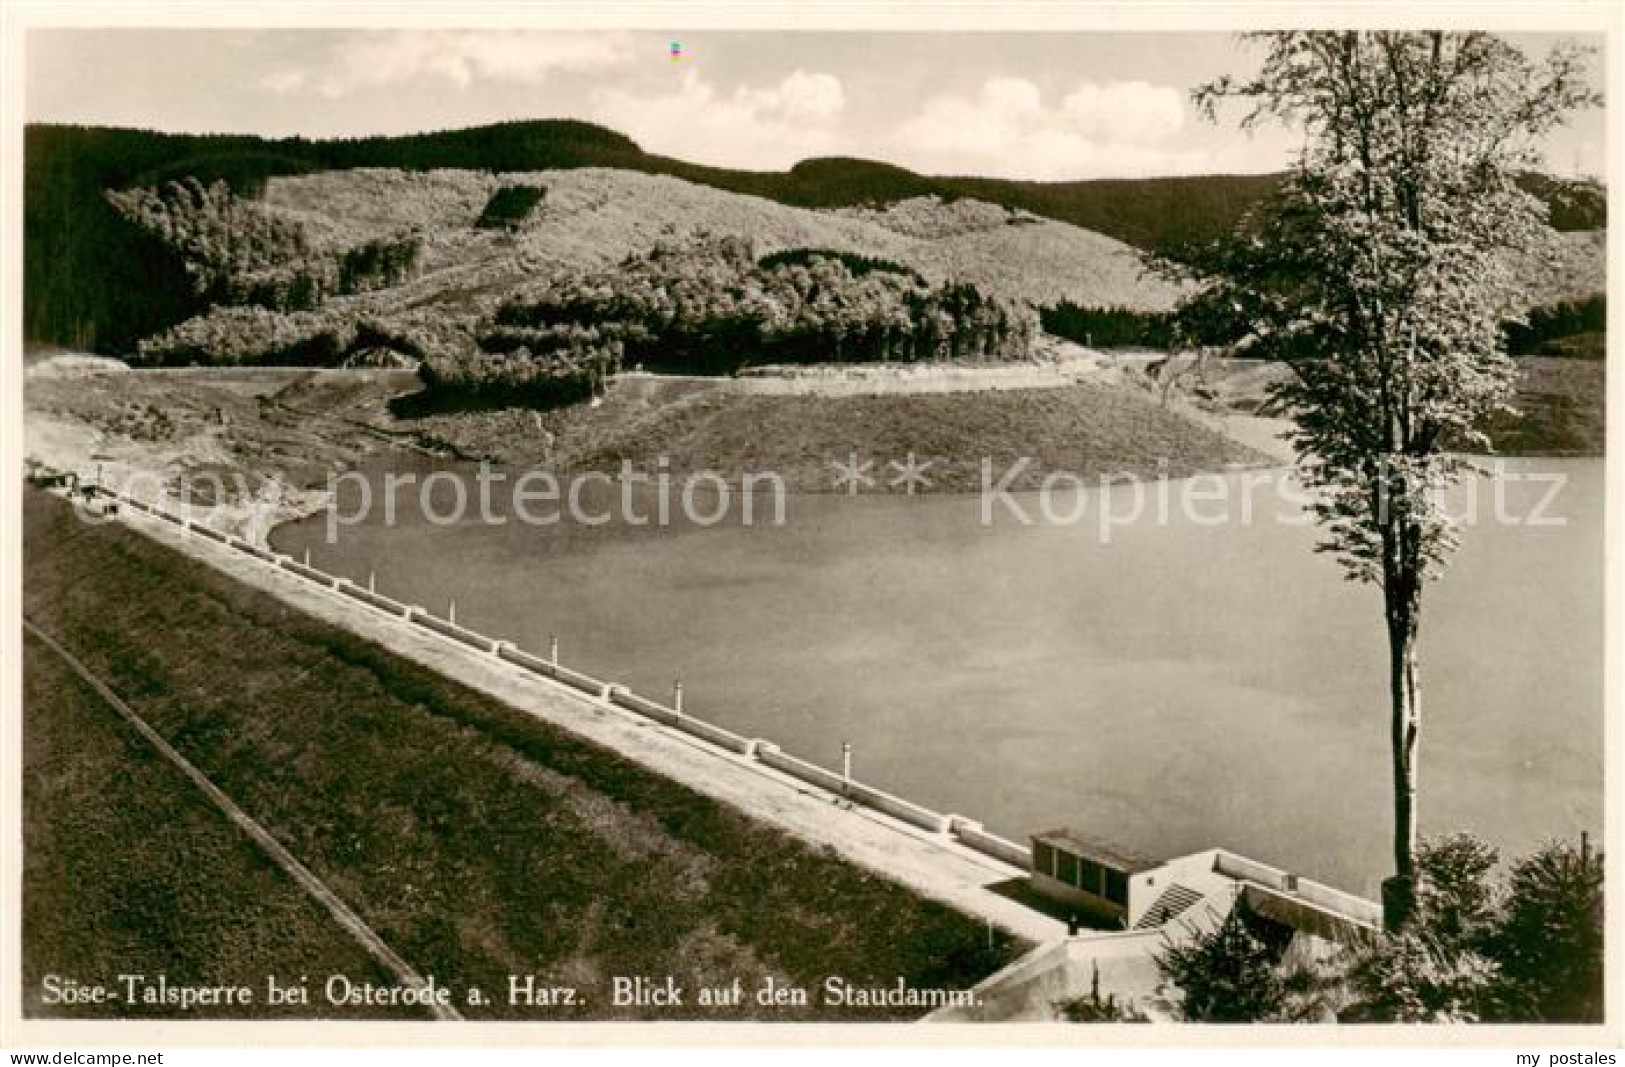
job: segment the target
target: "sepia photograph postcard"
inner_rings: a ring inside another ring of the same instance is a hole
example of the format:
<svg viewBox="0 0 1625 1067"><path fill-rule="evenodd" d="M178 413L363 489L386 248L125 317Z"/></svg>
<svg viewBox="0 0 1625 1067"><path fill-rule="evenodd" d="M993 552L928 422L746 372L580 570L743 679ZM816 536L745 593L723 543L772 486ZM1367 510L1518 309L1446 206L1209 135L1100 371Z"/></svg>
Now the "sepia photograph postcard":
<svg viewBox="0 0 1625 1067"><path fill-rule="evenodd" d="M3 935L0 1043L13 1050L669 1045L1544 1048L1556 1063L1611 1064L1620 1045L1620 486L1608 302L1621 83L1619 5L914 4L12 4L4 6L3 571Z"/></svg>

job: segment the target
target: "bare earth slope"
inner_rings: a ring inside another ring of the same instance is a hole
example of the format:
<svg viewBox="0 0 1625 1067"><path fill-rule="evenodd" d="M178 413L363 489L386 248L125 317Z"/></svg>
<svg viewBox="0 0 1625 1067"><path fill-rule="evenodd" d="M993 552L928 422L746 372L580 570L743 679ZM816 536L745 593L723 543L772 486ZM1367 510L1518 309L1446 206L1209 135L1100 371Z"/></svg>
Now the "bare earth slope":
<svg viewBox="0 0 1625 1067"><path fill-rule="evenodd" d="M961 277L1001 294L1046 304L1067 298L1077 303L1159 310L1170 307L1180 292L1174 285L1146 274L1135 249L1093 231L972 200L945 204L933 197L904 201L885 210L817 211L690 183L674 178L604 168L500 175L450 170L422 172L364 169L271 179L264 200L273 208L305 223L318 247L343 248L417 228L424 237L424 273L414 284L361 299L382 305L500 293L534 271L553 266L602 267L646 249L660 239L697 231L750 236L761 253L802 246L888 258L907 264L932 281ZM492 191L512 183L546 187L546 200L516 233L476 229L474 224Z"/></svg>

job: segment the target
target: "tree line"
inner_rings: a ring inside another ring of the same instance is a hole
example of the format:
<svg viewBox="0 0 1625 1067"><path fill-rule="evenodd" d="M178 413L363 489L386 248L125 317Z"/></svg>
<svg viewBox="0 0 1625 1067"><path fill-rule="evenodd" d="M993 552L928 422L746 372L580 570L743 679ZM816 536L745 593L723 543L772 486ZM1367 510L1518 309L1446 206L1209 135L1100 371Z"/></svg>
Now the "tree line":
<svg viewBox="0 0 1625 1067"><path fill-rule="evenodd" d="M1192 305L1177 312L1150 312L1124 307L1081 306L1064 300L1058 304L1038 309L1044 331L1092 348L1145 348L1165 351L1192 345L1226 345L1238 339L1240 330L1223 324L1205 329L1195 315L1198 305ZM1522 321L1509 320L1502 323L1508 354L1603 357L1602 345L1587 346L1575 340L1601 336L1606 330L1606 296L1599 294L1584 300L1565 301L1531 309Z"/></svg>
<svg viewBox="0 0 1625 1067"><path fill-rule="evenodd" d="M1606 296L1599 294L1585 300L1567 301L1535 308L1528 312L1523 322L1511 322L1503 325L1508 351L1514 355L1569 355L1575 353L1591 358L1603 358L1605 351L1600 343L1590 347L1575 344L1575 339L1604 335L1607 321Z"/></svg>
<svg viewBox="0 0 1625 1067"><path fill-rule="evenodd" d="M316 309L328 295L346 295L399 284L416 271L422 242L415 232L376 240L333 254L314 250L302 223L279 215L258 202L237 196L223 179L206 185L193 176L159 186L107 191L106 200L124 217L175 254L191 283L192 295L211 305L256 305L280 312Z"/></svg>
<svg viewBox="0 0 1625 1067"><path fill-rule="evenodd" d="M105 193L108 201L124 217L177 254L195 295L210 304L255 304L289 310L316 306L320 284L312 276L319 270L303 226L264 209L260 204L237 197L222 180L206 185L193 176L157 188L143 187Z"/></svg>
<svg viewBox="0 0 1625 1067"><path fill-rule="evenodd" d="M1027 357L1037 330L1036 315L1024 305L986 295L962 281L931 286L910 270L878 260L804 249L757 258L750 242L742 238L701 236L681 245L666 242L605 272L551 276L499 307L490 325L479 332L477 351L429 357L422 372L429 389L447 396L489 402L558 403L588 395L625 364L636 364L674 373L729 374L751 364L945 360L1013 360Z"/></svg>
<svg viewBox="0 0 1625 1067"><path fill-rule="evenodd" d="M476 228L513 230L519 227L545 199L546 188L529 185L507 185L496 190L489 199L476 222Z"/></svg>
<svg viewBox="0 0 1625 1067"><path fill-rule="evenodd" d="M1124 307L1100 307L1080 306L1070 301L1063 301L1058 304L1040 309L1041 324L1046 332L1090 348L1143 348L1167 350L1176 346L1176 318L1170 313L1150 312Z"/></svg>
<svg viewBox="0 0 1625 1067"><path fill-rule="evenodd" d="M465 324L426 308L395 312L386 317L358 314L352 309L331 305L311 310L282 312L255 305L219 307L142 340L130 362L147 366L301 366L410 365L434 355L465 351L474 346Z"/></svg>

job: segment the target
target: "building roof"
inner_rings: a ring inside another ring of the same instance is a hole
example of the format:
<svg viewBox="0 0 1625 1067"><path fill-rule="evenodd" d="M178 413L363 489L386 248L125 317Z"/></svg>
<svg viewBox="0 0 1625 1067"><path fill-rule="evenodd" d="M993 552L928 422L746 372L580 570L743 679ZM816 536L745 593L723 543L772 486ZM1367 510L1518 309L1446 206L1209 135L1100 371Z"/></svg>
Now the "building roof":
<svg viewBox="0 0 1625 1067"><path fill-rule="evenodd" d="M1131 874L1155 868L1162 865L1160 861L1150 859L1071 828L1061 828L1034 833L1031 839L1036 843L1042 843Z"/></svg>

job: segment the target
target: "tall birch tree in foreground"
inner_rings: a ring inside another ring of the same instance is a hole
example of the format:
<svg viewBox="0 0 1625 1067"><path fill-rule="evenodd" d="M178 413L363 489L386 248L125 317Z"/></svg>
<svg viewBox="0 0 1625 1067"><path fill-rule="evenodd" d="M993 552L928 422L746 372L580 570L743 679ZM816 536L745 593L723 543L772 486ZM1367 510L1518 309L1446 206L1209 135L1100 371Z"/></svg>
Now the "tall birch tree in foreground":
<svg viewBox="0 0 1625 1067"><path fill-rule="evenodd" d="M1274 118L1304 133L1302 152L1280 189L1227 240L1196 256L1191 266L1206 282L1186 311L1202 320L1216 316L1245 324L1244 354L1282 360L1295 372L1277 394L1297 423L1292 437L1324 536L1317 549L1335 555L1350 579L1381 586L1389 646L1395 874L1383 884L1385 922L1392 930L1403 926L1413 910L1421 708L1417 646L1424 584L1446 566L1458 540L1440 494L1470 469L1460 452L1489 450L1484 419L1509 405L1517 371L1504 350L1500 324L1520 311L1517 262L1554 251L1544 206L1515 183L1518 174L1539 164L1537 144L1570 110L1597 102L1582 80L1584 51L1563 46L1536 62L1495 36L1480 33L1290 32L1254 35L1268 50L1256 77L1222 80L1197 89L1196 101L1210 119L1227 99L1250 105L1243 126Z"/></svg>

